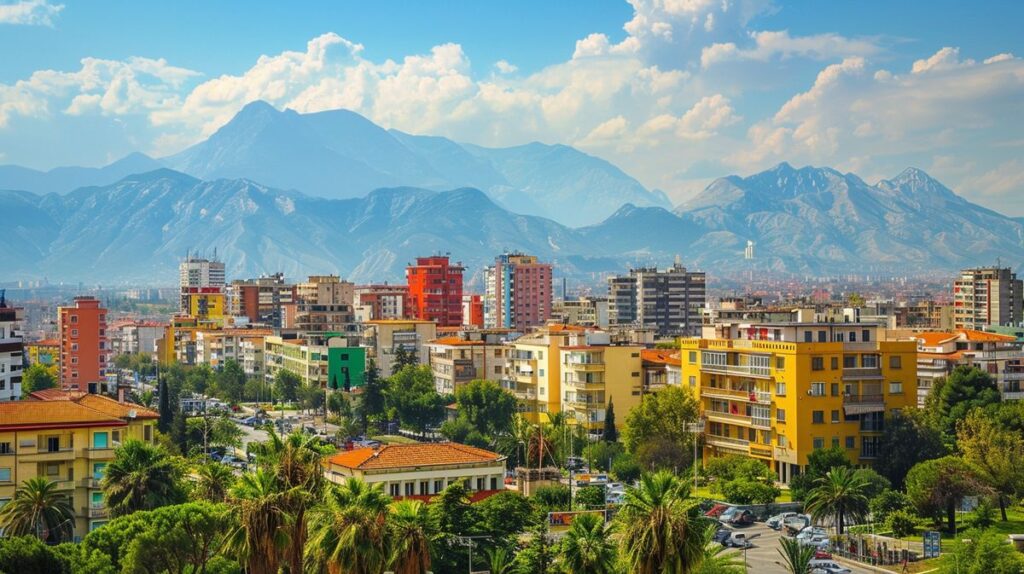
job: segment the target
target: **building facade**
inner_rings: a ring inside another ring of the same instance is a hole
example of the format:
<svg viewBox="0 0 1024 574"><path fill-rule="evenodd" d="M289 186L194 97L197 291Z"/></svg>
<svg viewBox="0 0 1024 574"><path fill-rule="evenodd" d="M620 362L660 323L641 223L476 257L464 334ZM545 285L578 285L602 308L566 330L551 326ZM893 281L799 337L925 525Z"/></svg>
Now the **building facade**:
<svg viewBox="0 0 1024 574"><path fill-rule="evenodd" d="M436 390L442 394L453 393L461 386L473 380L482 379L500 382L503 378L510 349L506 345L508 331L464 331L453 335L438 338L427 343L429 362L434 377Z"/></svg>
<svg viewBox="0 0 1024 574"><path fill-rule="evenodd" d="M609 328L609 303L607 297L582 297L577 299L559 300L554 303L553 318L559 322L566 324L589 326L605 329Z"/></svg>
<svg viewBox="0 0 1024 574"><path fill-rule="evenodd" d="M405 318L408 312L407 307L408 287L404 285L377 284L359 286L355 287L355 304L364 320L401 319Z"/></svg>
<svg viewBox="0 0 1024 574"><path fill-rule="evenodd" d="M217 288L223 293L226 283L225 266L223 262L208 259L189 256L179 264L179 288L181 294L179 312L189 313L189 302L186 296L189 288Z"/></svg>
<svg viewBox="0 0 1024 574"><path fill-rule="evenodd" d="M562 347L559 352L562 390L561 409L571 420L587 429L591 434L601 432L604 428L606 414L609 403L613 403L617 412L623 417L641 401L644 388L643 381L642 347L633 345L611 345L608 333L601 331L592 331L579 336L571 336L568 346Z"/></svg>
<svg viewBox="0 0 1024 574"><path fill-rule="evenodd" d="M673 267L666 270L651 268L632 269L628 275L609 278L609 321L611 325L630 326L654 329L659 337L671 337L687 335L697 335L700 331L703 311L706 305L706 273L689 271L677 262Z"/></svg>
<svg viewBox="0 0 1024 574"><path fill-rule="evenodd" d="M1008 268L992 267L967 269L963 270L953 286L953 328L958 329L982 330L986 325L1019 325L1022 321L1022 297L1024 297L1024 283Z"/></svg>
<svg viewBox="0 0 1024 574"><path fill-rule="evenodd" d="M107 310L101 306L98 299L91 297L75 297L73 306L63 306L58 308L58 322L60 346L60 378L61 388L65 390L99 393L104 392L104 382L110 358L110 351L107 333Z"/></svg>
<svg viewBox="0 0 1024 574"><path fill-rule="evenodd" d="M448 256L417 257L415 265L407 266L406 273L408 292L409 316L419 320L434 321L439 327L457 327L463 325L462 307L464 267L460 263L452 264Z"/></svg>
<svg viewBox="0 0 1024 574"><path fill-rule="evenodd" d="M245 317L250 324L258 324L273 328L279 328L283 327L284 314L283 310L285 306L294 303L296 299L296 286L288 283L282 273L252 279L232 281L229 291L230 307L230 314L235 317Z"/></svg>
<svg viewBox="0 0 1024 574"><path fill-rule="evenodd" d="M20 330L21 310L7 304L4 295L0 291L0 402L7 401L18 401L21 397L21 387L24 351L24 345Z"/></svg>
<svg viewBox="0 0 1024 574"><path fill-rule="evenodd" d="M928 395L937 379L948 376L956 366L963 365L976 367L987 373L996 381L1003 400L1024 400L1024 344L1013 336L994 333L962 329L951 331L935 331L915 333L907 335L917 342L917 405L923 408Z"/></svg>
<svg viewBox="0 0 1024 574"><path fill-rule="evenodd" d="M525 331L536 326L543 325L552 315L553 300L552 269L551 264L539 262L535 256L518 253L507 253L496 257L494 265L485 269L484 326L488 328L504 328Z"/></svg>
<svg viewBox="0 0 1024 574"><path fill-rule="evenodd" d="M354 298L354 286L351 282L343 281L337 275L310 276L307 281L296 286L296 302L293 319L285 306L285 326L287 331L292 332L316 345L325 345L328 338L337 334L354 334L356 330L355 317L353 304Z"/></svg>
<svg viewBox="0 0 1024 574"><path fill-rule="evenodd" d="M437 326L433 321L407 319L403 320L379 320L365 322L361 345L367 348L368 359L373 359L382 377L386 377L392 374L399 349L414 356L417 363L425 365L429 363L429 354L428 343L436 338Z"/></svg>
<svg viewBox="0 0 1024 574"><path fill-rule="evenodd" d="M736 323L709 327L708 338L689 338L681 340L682 383L696 389L706 426L704 457L738 454L762 460L783 483L806 469L808 455L815 450L836 446L843 448L854 465L870 465L876 458L887 414L917 405L916 344L912 341L880 341L885 331L879 325L828 323Z"/></svg>

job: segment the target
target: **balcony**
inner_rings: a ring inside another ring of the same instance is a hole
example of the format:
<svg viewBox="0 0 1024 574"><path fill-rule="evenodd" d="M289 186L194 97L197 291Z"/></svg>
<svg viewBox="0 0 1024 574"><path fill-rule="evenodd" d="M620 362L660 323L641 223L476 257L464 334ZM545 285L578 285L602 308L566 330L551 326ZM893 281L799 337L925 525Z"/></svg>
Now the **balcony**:
<svg viewBox="0 0 1024 574"><path fill-rule="evenodd" d="M773 448L771 445L767 445L755 443L749 443L749 452L751 456L770 459L773 457Z"/></svg>
<svg viewBox="0 0 1024 574"><path fill-rule="evenodd" d="M864 394L860 395L843 395L843 405L845 414L849 415L862 414L874 412L884 412L885 408L884 396L881 394Z"/></svg>
<svg viewBox="0 0 1024 574"><path fill-rule="evenodd" d="M1003 400L1024 400L1024 391L1005 391L1001 393Z"/></svg>
<svg viewBox="0 0 1024 574"><path fill-rule="evenodd" d="M723 448L742 451L749 453L749 441L744 439L734 438L715 435L706 435L705 440L708 445Z"/></svg>
<svg viewBox="0 0 1024 574"><path fill-rule="evenodd" d="M81 479L80 484L81 487L91 489L97 489L101 488L101 484L102 478L99 478L92 476L85 478Z"/></svg>
<svg viewBox="0 0 1024 574"><path fill-rule="evenodd" d="M751 425L751 417L732 413L713 411L704 411L704 416L709 420L719 422L723 422L731 424Z"/></svg>
<svg viewBox="0 0 1024 574"><path fill-rule="evenodd" d="M762 397L764 402L770 402L770 393L764 393L760 399L757 391L749 390L732 389L719 387L702 386L700 389L700 397L706 397L721 398L745 402L761 402Z"/></svg>
<svg viewBox="0 0 1024 574"><path fill-rule="evenodd" d="M83 514L87 516L90 519L105 518L108 516L109 512L103 503L92 503L83 509Z"/></svg>
<svg viewBox="0 0 1024 574"><path fill-rule="evenodd" d="M770 418L758 417L751 417L751 426L756 428L770 430L772 427L772 423Z"/></svg>
<svg viewBox="0 0 1024 574"><path fill-rule="evenodd" d="M706 372L748 377L769 379L771 378L770 367L766 366L740 365L706 365L702 365L702 370Z"/></svg>
<svg viewBox="0 0 1024 574"><path fill-rule="evenodd" d="M512 392L518 400L536 400L537 396L536 392L531 390L529 391L514 390L510 392Z"/></svg>
<svg viewBox="0 0 1024 574"><path fill-rule="evenodd" d="M573 388L583 390L599 390L604 388L605 382L602 377L596 378L596 380L588 380L570 376L563 381L565 386L569 388Z"/></svg>
<svg viewBox="0 0 1024 574"><path fill-rule="evenodd" d="M56 490L75 490L75 481L71 480L54 480L54 486Z"/></svg>
<svg viewBox="0 0 1024 574"><path fill-rule="evenodd" d="M39 449L35 452L27 451L22 450L21 460L25 462L45 462L66 461L75 460L74 449L69 447L53 451L45 449Z"/></svg>
<svg viewBox="0 0 1024 574"><path fill-rule="evenodd" d="M88 448L84 449L87 460L109 460L113 458L114 452L114 446L109 447L95 448Z"/></svg>
<svg viewBox="0 0 1024 574"><path fill-rule="evenodd" d="M878 379L882 379L882 375L881 368L877 367L863 367L859 368L844 368L842 375L843 380L855 380Z"/></svg>

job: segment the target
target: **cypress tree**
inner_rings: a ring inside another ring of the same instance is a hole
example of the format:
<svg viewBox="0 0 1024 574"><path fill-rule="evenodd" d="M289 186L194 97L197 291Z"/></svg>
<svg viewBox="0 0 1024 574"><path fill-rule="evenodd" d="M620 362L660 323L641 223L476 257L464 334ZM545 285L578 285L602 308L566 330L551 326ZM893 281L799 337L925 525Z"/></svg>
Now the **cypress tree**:
<svg viewBox="0 0 1024 574"><path fill-rule="evenodd" d="M605 442L611 443L617 441L619 435L615 423L615 418L614 407L611 399L609 399L608 405L606 411L604 429L602 439Z"/></svg>

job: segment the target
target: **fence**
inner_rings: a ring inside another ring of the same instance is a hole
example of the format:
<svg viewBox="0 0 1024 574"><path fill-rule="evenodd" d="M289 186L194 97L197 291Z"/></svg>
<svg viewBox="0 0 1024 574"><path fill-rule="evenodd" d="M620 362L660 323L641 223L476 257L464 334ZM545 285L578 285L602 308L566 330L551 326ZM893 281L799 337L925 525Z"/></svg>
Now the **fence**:
<svg viewBox="0 0 1024 574"><path fill-rule="evenodd" d="M833 544L832 553L841 557L872 565L898 565L905 561L912 562L922 558L924 551L923 542L904 540L870 534L847 534L833 538Z"/></svg>

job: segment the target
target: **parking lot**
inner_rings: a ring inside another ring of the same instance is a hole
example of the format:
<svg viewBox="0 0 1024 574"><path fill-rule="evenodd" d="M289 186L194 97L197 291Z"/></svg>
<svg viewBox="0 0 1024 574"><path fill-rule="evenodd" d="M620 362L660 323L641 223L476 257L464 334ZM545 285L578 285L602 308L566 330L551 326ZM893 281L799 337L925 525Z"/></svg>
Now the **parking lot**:
<svg viewBox="0 0 1024 574"><path fill-rule="evenodd" d="M731 528L733 530L746 533L751 540L752 546L745 550L747 571L759 574L786 574L787 570L779 563L783 560L777 551L780 547L779 540L782 536L781 532L773 530L762 523L756 523L750 526ZM844 563L856 574L870 574L872 570L853 566L848 563ZM745 555L743 550L736 550L741 556Z"/></svg>

